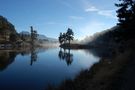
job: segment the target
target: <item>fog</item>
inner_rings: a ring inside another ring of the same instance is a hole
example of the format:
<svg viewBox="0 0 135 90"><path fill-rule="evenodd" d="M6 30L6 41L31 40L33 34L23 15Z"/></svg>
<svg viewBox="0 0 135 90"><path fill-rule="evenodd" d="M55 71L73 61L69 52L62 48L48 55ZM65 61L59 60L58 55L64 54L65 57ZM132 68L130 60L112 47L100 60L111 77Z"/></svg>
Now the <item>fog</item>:
<svg viewBox="0 0 135 90"><path fill-rule="evenodd" d="M103 41L103 37L105 40L105 34L109 34L107 33L112 32L115 30L117 30L115 29L119 27L117 26L115 26L111 28L106 30L100 31L102 32L97 32L91 36L86 36L86 37L78 43L83 44L88 44L98 42ZM109 35L107 38L106 36L106 39L110 37Z"/></svg>

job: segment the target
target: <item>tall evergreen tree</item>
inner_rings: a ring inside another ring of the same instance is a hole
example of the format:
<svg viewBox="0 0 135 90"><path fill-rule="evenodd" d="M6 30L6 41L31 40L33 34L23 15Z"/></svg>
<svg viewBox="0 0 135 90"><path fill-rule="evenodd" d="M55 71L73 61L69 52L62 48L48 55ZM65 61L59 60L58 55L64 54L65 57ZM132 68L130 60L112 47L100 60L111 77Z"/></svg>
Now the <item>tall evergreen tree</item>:
<svg viewBox="0 0 135 90"><path fill-rule="evenodd" d="M66 33L66 37L68 38L66 38L69 42L70 45L70 41L73 40L74 36L73 38L74 33L73 33L72 29L68 28L67 32Z"/></svg>
<svg viewBox="0 0 135 90"><path fill-rule="evenodd" d="M58 36L59 42L61 45L63 42L63 36L61 32L59 38Z"/></svg>
<svg viewBox="0 0 135 90"><path fill-rule="evenodd" d="M67 38L66 33L63 33L62 37L65 45L65 42L66 44Z"/></svg>
<svg viewBox="0 0 135 90"><path fill-rule="evenodd" d="M135 0L118 0L122 2L118 4L116 4L114 5L120 8L116 11L117 12L118 22L119 20L119 25L127 25L129 23L134 23L135 21Z"/></svg>
<svg viewBox="0 0 135 90"><path fill-rule="evenodd" d="M33 27L31 25L31 43L34 47L35 41L37 39L37 35L38 35L36 30L33 30Z"/></svg>

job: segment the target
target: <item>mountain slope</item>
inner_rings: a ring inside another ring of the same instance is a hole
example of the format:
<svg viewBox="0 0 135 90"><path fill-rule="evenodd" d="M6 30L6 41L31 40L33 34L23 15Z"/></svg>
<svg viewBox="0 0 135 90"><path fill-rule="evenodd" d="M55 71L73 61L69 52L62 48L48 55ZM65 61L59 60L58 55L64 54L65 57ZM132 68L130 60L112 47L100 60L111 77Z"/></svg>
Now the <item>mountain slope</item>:
<svg viewBox="0 0 135 90"><path fill-rule="evenodd" d="M1 16L0 17L0 41L2 41L9 40L10 34L17 34L17 33L13 24L10 23L5 17Z"/></svg>
<svg viewBox="0 0 135 90"><path fill-rule="evenodd" d="M6 30L10 32L11 33L16 33L16 31L14 25L9 22L5 17L1 16L0 17L0 32L2 32Z"/></svg>

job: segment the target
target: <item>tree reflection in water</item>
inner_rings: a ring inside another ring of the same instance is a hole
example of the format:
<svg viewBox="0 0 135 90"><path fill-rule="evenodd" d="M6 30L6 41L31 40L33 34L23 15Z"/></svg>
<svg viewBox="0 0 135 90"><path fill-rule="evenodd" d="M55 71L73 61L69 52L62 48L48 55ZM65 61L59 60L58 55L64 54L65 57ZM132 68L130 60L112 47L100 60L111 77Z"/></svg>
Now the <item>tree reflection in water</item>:
<svg viewBox="0 0 135 90"><path fill-rule="evenodd" d="M35 63L37 60L37 55L36 48L32 46L31 49L31 57L30 64L32 67L34 61Z"/></svg>
<svg viewBox="0 0 135 90"><path fill-rule="evenodd" d="M60 60L65 60L68 66L72 64L73 60L73 55L74 54L70 53L70 49L68 49L68 51L65 49L61 50L63 49L61 47L58 55Z"/></svg>
<svg viewBox="0 0 135 90"><path fill-rule="evenodd" d="M3 51L4 52L0 52L0 71L2 71L6 69L10 64L14 62L15 58L18 53L17 52L13 52Z"/></svg>

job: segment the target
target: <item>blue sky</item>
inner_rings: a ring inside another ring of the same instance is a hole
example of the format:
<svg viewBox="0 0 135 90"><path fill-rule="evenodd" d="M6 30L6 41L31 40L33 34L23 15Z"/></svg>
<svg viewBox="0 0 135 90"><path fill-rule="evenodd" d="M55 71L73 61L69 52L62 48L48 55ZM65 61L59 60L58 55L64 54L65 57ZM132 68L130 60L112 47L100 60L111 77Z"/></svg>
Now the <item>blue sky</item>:
<svg viewBox="0 0 135 90"><path fill-rule="evenodd" d="M116 12L114 12L118 9L114 6L114 3L118 2L118 0L1 0L0 3L0 15L4 16L5 17L12 23L15 25L16 29L18 32L25 31L30 31L30 26L32 26L39 32L37 33L43 34L47 36L56 38L58 37L60 32L64 32L66 31L68 27L73 29L73 30L75 34L75 38L81 39L85 37L86 36L92 35L94 33L99 32L103 30L108 29L117 24Z"/></svg>

